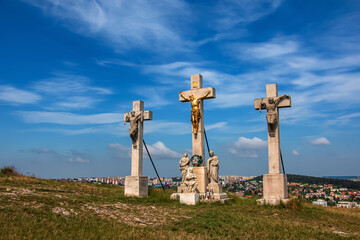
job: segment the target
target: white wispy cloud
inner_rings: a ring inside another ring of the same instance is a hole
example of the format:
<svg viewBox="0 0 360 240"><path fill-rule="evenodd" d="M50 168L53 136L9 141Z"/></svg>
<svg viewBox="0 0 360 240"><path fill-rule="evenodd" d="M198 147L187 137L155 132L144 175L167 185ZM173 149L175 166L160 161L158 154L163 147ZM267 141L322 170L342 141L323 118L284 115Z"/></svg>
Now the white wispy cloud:
<svg viewBox="0 0 360 240"><path fill-rule="evenodd" d="M185 2L177 0L171 1L166 1L162 0L154 2L146 2L138 0L131 1L119 0L115 1L107 0L88 1L82 0L77 1L67 0L58 1L56 0L26 0L26 2L40 8L47 14L54 17L61 23L75 32L80 34L102 40L108 43L117 50L125 50L133 48L141 48L151 50L161 49L184 50L185 40L181 38L178 27L180 17L184 25L187 21L185 16L189 16L188 13L190 10ZM178 47L173 48L174 44Z"/></svg>
<svg viewBox="0 0 360 240"><path fill-rule="evenodd" d="M70 109L82 109L89 108L93 107L96 103L100 102L101 100L93 98L94 97L80 96L75 96L73 97L69 97L65 99L62 101L54 103L50 108L67 110Z"/></svg>
<svg viewBox="0 0 360 240"><path fill-rule="evenodd" d="M276 37L266 42L254 43L238 43L232 44L228 46L233 52L237 52L239 57L249 60L254 59L257 61L260 59L268 60L274 58L283 57L286 55L297 52L299 49L299 43L296 41L288 38Z"/></svg>
<svg viewBox="0 0 360 240"><path fill-rule="evenodd" d="M29 149L29 151L37 154L46 154L55 153L55 151L50 149L44 148L31 148L33 149Z"/></svg>
<svg viewBox="0 0 360 240"><path fill-rule="evenodd" d="M149 151L151 156L154 157L162 159L167 159L180 158L181 156L181 154L166 147L164 143L160 141L157 142L151 145L147 145ZM144 148L144 155L147 156L146 150Z"/></svg>
<svg viewBox="0 0 360 240"><path fill-rule="evenodd" d="M153 158L162 159L167 159L180 158L181 154L174 151L167 147L166 147L164 143L160 141L157 142L151 145L147 145L148 151L149 149L150 154ZM131 156L131 148L125 146L118 143L115 143L107 145L107 149L114 151L116 157L119 158L130 158ZM143 149L143 153L144 157L148 157L145 147Z"/></svg>
<svg viewBox="0 0 360 240"><path fill-rule="evenodd" d="M264 151L267 147L267 141L265 141L259 138L255 137L253 138L239 137L238 140L227 149L229 153L243 157L256 158L258 158L260 153Z"/></svg>
<svg viewBox="0 0 360 240"><path fill-rule="evenodd" d="M216 27L219 31L228 30L235 27L240 24L244 25L258 20L259 19L274 12L281 4L282 0L254 0L250 1L234 0L226 0L224 1L220 1L216 4L215 9L215 13L220 16L215 19Z"/></svg>
<svg viewBox="0 0 360 240"><path fill-rule="evenodd" d="M162 86L154 87L145 87L137 88L134 91L134 93L142 97L142 98L146 103L146 107L153 108L158 108L171 104L171 101L166 97L166 93L170 91L168 87L160 87Z"/></svg>
<svg viewBox="0 0 360 240"><path fill-rule="evenodd" d="M65 112L52 112L30 111L18 111L17 113L25 122L30 123L49 123L65 125L70 125L93 124L104 124L121 122L123 119L123 114L115 113L105 113L89 115L84 115L76 114Z"/></svg>
<svg viewBox="0 0 360 240"><path fill-rule="evenodd" d="M42 99L41 96L33 92L28 91L19 89L9 85L0 85L0 101L6 102L7 103L16 105L21 104L33 104L37 103Z"/></svg>
<svg viewBox="0 0 360 240"><path fill-rule="evenodd" d="M207 130L210 130L218 128L222 128L226 126L227 124L227 122L219 122L205 126L206 131Z"/></svg>
<svg viewBox="0 0 360 240"><path fill-rule="evenodd" d="M297 150L293 149L292 152L292 154L296 156L300 154L299 153Z"/></svg>
<svg viewBox="0 0 360 240"><path fill-rule="evenodd" d="M115 157L120 158L130 158L131 156L131 148L129 147L127 147L118 143L112 143L107 146L107 149L110 150L114 151L115 155Z"/></svg>
<svg viewBox="0 0 360 240"><path fill-rule="evenodd" d="M56 95L66 95L71 94L69 95L88 93L93 93L105 95L112 94L112 90L105 88L94 86L92 86L92 81L87 77L79 75L68 73L57 72L53 74L55 76L42 80L38 81L32 86L35 91L47 94Z"/></svg>
<svg viewBox="0 0 360 240"><path fill-rule="evenodd" d="M63 155L67 157L67 161L73 163L79 163L83 164L86 163L90 163L90 160L88 154L81 152L77 150L71 150Z"/></svg>
<svg viewBox="0 0 360 240"><path fill-rule="evenodd" d="M324 137L320 137L320 138L315 139L311 141L311 144L316 145L329 145L331 144L329 140L328 139Z"/></svg>
<svg viewBox="0 0 360 240"><path fill-rule="evenodd" d="M36 92L42 95L47 102L41 107L48 110L71 110L91 108L95 106L99 102L103 101L105 96L113 93L111 89L101 87L94 85L92 80L87 77L70 73L54 72L51 77L34 82L31 87Z"/></svg>
<svg viewBox="0 0 360 240"><path fill-rule="evenodd" d="M267 141L265 141L261 139L256 137L252 138L253 139L243 137L239 137L237 141L235 142L235 146L239 148L257 149L263 148L267 147Z"/></svg>
<svg viewBox="0 0 360 240"><path fill-rule="evenodd" d="M81 115L63 112L16 112L26 123L49 123L63 125L62 127L34 128L23 131L40 132L49 132L67 135L78 135L98 133L103 133L123 137L129 135L129 123L123 126L123 114L112 113L105 114ZM160 120L144 121L144 134L159 133L167 135L182 135L191 133L191 123L173 122ZM86 125L89 124L93 125L85 128L80 125Z"/></svg>
<svg viewBox="0 0 360 240"><path fill-rule="evenodd" d="M335 124L339 125L343 125L348 124L352 121L355 119L353 118L359 118L360 116L360 112L356 112L354 113L342 115L333 119L328 120L327 123L329 125L335 125Z"/></svg>
<svg viewBox="0 0 360 240"><path fill-rule="evenodd" d="M198 47L204 44L225 39L233 39L246 32L241 26L244 26L274 12L281 4L282 0L267 0L239 1L235 0L219 1L215 3L188 2L180 0L169 1L161 0L154 2L115 0L102 0L90 1L80 0L76 1L66 0L22 0L43 10L45 14L53 17L61 24L77 33L103 41L119 51L123 51L135 48L158 53L164 55L174 52L192 52ZM215 35L195 40L189 37L191 26L194 22L200 24L202 28L207 29ZM206 14L197 9L207 8ZM206 23L202 20L206 18Z"/></svg>
<svg viewBox="0 0 360 240"><path fill-rule="evenodd" d="M132 66L138 68L146 75L152 75L156 79L158 84L163 84L167 86L165 89L169 91L173 89L180 89L187 90L190 86L190 76L199 73L203 76L204 82L204 87L216 87L216 99L212 99L210 103L206 106L212 108L228 108L240 106L244 106L253 104L253 99L261 94L257 86L260 85L258 79L264 79L264 76L257 77L249 74L247 75L243 74L235 75L225 73L205 67L208 63L204 62L171 62L171 63L155 65L146 65L136 64ZM115 59L112 64L118 64ZM156 97L159 94L155 94Z"/></svg>
<svg viewBox="0 0 360 240"><path fill-rule="evenodd" d="M155 132L170 135L181 135L191 133L191 123L175 122L166 121L160 120L154 120L152 121L148 121L145 123L146 125L144 128L144 133L150 133Z"/></svg>
<svg viewBox="0 0 360 240"><path fill-rule="evenodd" d="M91 158L88 154L78 150L73 149L66 152L58 152L52 149L46 148L32 148L32 149L25 150L32 153L33 153L37 154L39 158L42 157L45 159L50 160L55 160L66 161L72 163L90 163L90 158ZM51 155L51 158L48 156ZM26 152L24 151L22 151L22 152Z"/></svg>
<svg viewBox="0 0 360 240"><path fill-rule="evenodd" d="M68 160L68 162L72 162L73 164L73 162L80 163L89 163L90 161L90 160L79 157L70 157Z"/></svg>

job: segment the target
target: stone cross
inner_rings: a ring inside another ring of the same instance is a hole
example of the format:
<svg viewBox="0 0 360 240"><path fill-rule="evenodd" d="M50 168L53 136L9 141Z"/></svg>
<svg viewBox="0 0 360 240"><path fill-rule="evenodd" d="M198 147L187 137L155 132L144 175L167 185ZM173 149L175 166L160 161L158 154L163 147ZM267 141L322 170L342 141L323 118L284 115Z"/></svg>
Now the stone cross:
<svg viewBox="0 0 360 240"><path fill-rule="evenodd" d="M191 90L179 92L179 101L184 102L191 101L192 113L191 117L192 125L192 145L193 155L198 155L202 156L203 160L204 160L202 164L204 167L205 163L204 126L204 118L203 103L203 99L210 99L216 97L215 89L211 87L203 88L203 80L201 74L191 75ZM198 121L197 123L193 121Z"/></svg>
<svg viewBox="0 0 360 240"><path fill-rule="evenodd" d="M279 120L279 113L278 109L281 108L291 107L291 99L289 95L278 96L278 90L276 84L266 84L266 98L256 99L254 100L255 109L261 111L262 108L267 110L268 134L268 149L269 171L270 174L275 173L281 173L280 150Z"/></svg>
<svg viewBox="0 0 360 240"><path fill-rule="evenodd" d="M281 202L285 203L289 200L288 195L287 178L286 174L281 174L280 149L279 119L279 108L291 107L291 98L287 95L278 96L277 84L268 84L266 87L266 98L255 99L254 104L256 110L266 109L268 114L266 114L268 129L268 152L269 170L269 174L263 174L263 198L259 202L263 204L277 205Z"/></svg>
<svg viewBox="0 0 360 240"><path fill-rule="evenodd" d="M133 111L124 114L124 123L130 122L130 127L129 131L133 141L131 155L131 176L142 176L143 164L143 120L152 120L152 111L144 111L144 101L133 101ZM131 116L133 112L133 116Z"/></svg>

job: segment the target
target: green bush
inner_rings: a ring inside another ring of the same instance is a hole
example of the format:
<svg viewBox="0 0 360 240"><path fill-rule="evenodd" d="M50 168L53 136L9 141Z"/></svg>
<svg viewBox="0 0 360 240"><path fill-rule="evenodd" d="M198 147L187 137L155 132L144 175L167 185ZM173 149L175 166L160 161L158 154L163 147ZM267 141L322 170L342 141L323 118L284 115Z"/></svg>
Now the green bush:
<svg viewBox="0 0 360 240"><path fill-rule="evenodd" d="M22 174L19 174L14 166L4 166L4 167L0 169L0 175L1 177L8 176L17 176Z"/></svg>

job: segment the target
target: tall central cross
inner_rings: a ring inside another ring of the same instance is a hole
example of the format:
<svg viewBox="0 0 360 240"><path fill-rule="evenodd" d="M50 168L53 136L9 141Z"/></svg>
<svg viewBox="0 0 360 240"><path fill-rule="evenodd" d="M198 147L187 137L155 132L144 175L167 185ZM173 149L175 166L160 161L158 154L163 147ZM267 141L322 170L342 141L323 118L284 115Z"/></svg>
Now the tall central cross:
<svg viewBox="0 0 360 240"><path fill-rule="evenodd" d="M205 161L204 128L204 120L203 99L210 99L216 97L215 89L213 87L203 88L203 80L201 74L191 75L191 90L185 91L179 93L179 101L184 102L191 102L192 112L191 111L192 131L192 145L193 155L200 155L204 160L202 164L205 165Z"/></svg>

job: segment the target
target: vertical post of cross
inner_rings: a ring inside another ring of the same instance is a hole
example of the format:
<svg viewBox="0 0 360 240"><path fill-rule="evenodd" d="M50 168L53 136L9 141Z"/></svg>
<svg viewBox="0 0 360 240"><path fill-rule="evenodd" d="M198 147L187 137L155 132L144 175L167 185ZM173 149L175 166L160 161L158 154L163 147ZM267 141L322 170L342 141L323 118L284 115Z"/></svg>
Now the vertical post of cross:
<svg viewBox="0 0 360 240"><path fill-rule="evenodd" d="M279 174L281 173L280 162L280 141L279 120L279 112L277 107L275 107L274 112L275 110L275 115L278 120L276 129L275 129L273 134L270 129L270 131L268 131L268 151L269 173L272 174ZM267 84L266 87L266 98L268 99L272 97L273 98L279 97L278 96L278 89L276 84Z"/></svg>
<svg viewBox="0 0 360 240"><path fill-rule="evenodd" d="M199 112L201 117L200 120L197 133L194 133L194 131L192 131L192 143L193 155L201 155L204 160L203 165L205 165L205 160L204 129L204 115L203 100L200 100L199 105ZM196 74L191 76L191 90L197 90L203 88L203 79L201 75L200 74ZM192 126L192 130L194 130L193 128Z"/></svg>

